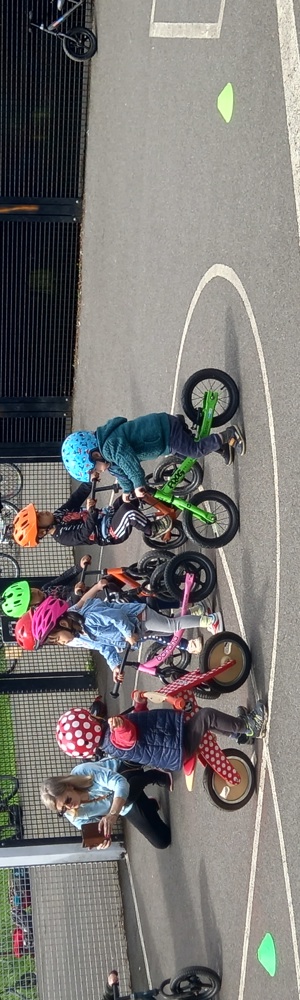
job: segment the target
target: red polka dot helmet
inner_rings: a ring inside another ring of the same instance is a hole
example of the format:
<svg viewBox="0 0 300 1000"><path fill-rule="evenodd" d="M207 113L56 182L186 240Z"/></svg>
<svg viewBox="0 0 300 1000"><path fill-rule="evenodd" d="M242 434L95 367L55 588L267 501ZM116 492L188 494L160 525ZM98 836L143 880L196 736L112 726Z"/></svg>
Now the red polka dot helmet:
<svg viewBox="0 0 300 1000"><path fill-rule="evenodd" d="M100 721L95 717L91 715L88 709L82 708L75 708L68 711L63 714L58 721L56 728L56 739L60 748L69 756L74 757L89 758L93 756L98 748L102 734L102 727Z"/></svg>

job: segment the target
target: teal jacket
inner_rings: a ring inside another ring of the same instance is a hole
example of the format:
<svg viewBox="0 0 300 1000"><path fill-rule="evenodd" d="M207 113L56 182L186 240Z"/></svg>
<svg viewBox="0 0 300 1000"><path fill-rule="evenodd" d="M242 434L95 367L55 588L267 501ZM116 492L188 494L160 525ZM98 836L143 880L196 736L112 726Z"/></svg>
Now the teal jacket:
<svg viewBox="0 0 300 1000"><path fill-rule="evenodd" d="M123 417L116 417L110 420L104 425L97 428L96 434L100 453L109 464L109 472L117 478L123 493L127 493L146 484L145 474L140 463L144 460L156 458L169 453L170 437L170 420L167 412L149 414L129 421Z"/></svg>

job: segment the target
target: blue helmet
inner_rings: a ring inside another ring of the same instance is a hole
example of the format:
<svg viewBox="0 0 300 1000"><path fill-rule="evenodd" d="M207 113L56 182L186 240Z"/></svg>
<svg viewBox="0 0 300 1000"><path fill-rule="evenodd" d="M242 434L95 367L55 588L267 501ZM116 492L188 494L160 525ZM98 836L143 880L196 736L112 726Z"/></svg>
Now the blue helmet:
<svg viewBox="0 0 300 1000"><path fill-rule="evenodd" d="M100 449L97 440L96 435L88 431L77 431L69 435L63 442L61 452L63 463L68 473L75 479L82 482L88 482L90 472L94 469L95 463L91 462L90 452Z"/></svg>

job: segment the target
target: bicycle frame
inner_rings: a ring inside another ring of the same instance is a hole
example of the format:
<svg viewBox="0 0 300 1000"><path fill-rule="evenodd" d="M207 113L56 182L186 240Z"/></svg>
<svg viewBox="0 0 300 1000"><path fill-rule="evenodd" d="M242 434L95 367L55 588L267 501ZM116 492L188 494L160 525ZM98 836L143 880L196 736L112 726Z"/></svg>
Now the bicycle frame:
<svg viewBox="0 0 300 1000"><path fill-rule="evenodd" d="M41 29L50 33L54 31L64 22L68 19L75 10L83 5L83 0L68 0L72 5L71 9L70 9L63 14L57 19L46 26L42 25L38 25L32 22L32 26L35 26Z"/></svg>
<svg viewBox="0 0 300 1000"><path fill-rule="evenodd" d="M210 512L195 506L185 499L179 498L175 496L176 487L182 482L197 460L196 458L185 458L176 469L168 482L161 488L154 489L154 495L147 494L147 502L153 503L153 499L162 502L166 505L164 509L157 507L163 513L169 513L174 520L177 515L172 514L169 504L173 504L173 508L181 511L187 510L204 523L211 524L215 523L215 516ZM204 396L201 424L198 425L195 436L195 441L199 441L203 437L208 436L211 430L215 410L218 400L218 393L208 390Z"/></svg>

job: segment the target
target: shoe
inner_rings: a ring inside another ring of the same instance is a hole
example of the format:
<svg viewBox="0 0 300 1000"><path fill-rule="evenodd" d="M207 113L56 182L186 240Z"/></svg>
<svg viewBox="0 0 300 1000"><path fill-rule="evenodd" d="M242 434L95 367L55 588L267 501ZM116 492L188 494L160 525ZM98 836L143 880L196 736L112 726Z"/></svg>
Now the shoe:
<svg viewBox="0 0 300 1000"><path fill-rule="evenodd" d="M247 728L246 735L257 739L259 738L263 739L265 737L268 717L268 712L266 707L263 702L260 700L256 702L255 709L249 712L245 711L245 724L247 724Z"/></svg>
<svg viewBox="0 0 300 1000"><path fill-rule="evenodd" d="M235 425L231 425L222 432L221 433L222 441L224 445L228 444L239 456L243 456L246 449L246 445L245 438L242 433L240 429Z"/></svg>
<svg viewBox="0 0 300 1000"><path fill-rule="evenodd" d="M155 538L160 537L166 534L172 527L172 519L169 515L165 515L164 517L158 518L154 520L151 526L151 536L149 537Z"/></svg>
<svg viewBox="0 0 300 1000"><path fill-rule="evenodd" d="M233 461L233 449L230 444L224 444L216 453L216 454L220 454L224 461L226 466L232 465Z"/></svg>
<svg viewBox="0 0 300 1000"><path fill-rule="evenodd" d="M211 634L216 635L223 631L224 631L223 619L221 613L212 613L211 619L206 627Z"/></svg>
<svg viewBox="0 0 300 1000"><path fill-rule="evenodd" d="M199 602L197 605L193 605L188 609L188 613L192 615L196 615L201 616L204 614L208 614L209 612L205 610L205 607L203 602Z"/></svg>
<svg viewBox="0 0 300 1000"><path fill-rule="evenodd" d="M203 638L204 637L200 636L199 637L193 638L188 641L187 648L188 653L192 655L195 654L199 654L202 652L203 646Z"/></svg>
<svg viewBox="0 0 300 1000"><path fill-rule="evenodd" d="M253 745L255 741L254 735L250 736L246 734L236 734L235 739L239 745ZM243 706L238 706L237 712L237 716L243 720L247 722L249 713L247 709Z"/></svg>

